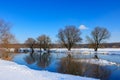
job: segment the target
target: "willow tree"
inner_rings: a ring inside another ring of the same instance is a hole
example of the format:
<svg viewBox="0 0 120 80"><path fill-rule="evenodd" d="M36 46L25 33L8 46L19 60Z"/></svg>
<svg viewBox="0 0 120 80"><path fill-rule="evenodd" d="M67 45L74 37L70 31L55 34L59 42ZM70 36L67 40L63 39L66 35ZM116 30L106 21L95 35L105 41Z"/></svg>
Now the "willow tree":
<svg viewBox="0 0 120 80"><path fill-rule="evenodd" d="M42 35L38 37L37 40L37 41L39 45L40 51L42 47L46 52L46 50L50 51L49 50L51 44L51 40L49 36L45 35Z"/></svg>
<svg viewBox="0 0 120 80"><path fill-rule="evenodd" d="M9 57L8 53L10 52L10 48L9 44L17 43L17 40L16 40L14 35L12 34L10 30L11 30L11 26L10 23L6 22L2 19L0 19L0 42L1 48L4 48L2 50L3 54L2 58L3 57L7 56L6 57L6 58ZM6 50L3 50L4 49ZM4 56L4 55L5 55L5 56Z"/></svg>
<svg viewBox="0 0 120 80"><path fill-rule="evenodd" d="M75 27L77 26L73 26L69 25L71 26L67 26L63 29L60 29L58 33L58 38L61 44L69 50L71 50L71 49L75 44L80 42L82 40L80 36L81 34L80 30L77 28Z"/></svg>
<svg viewBox="0 0 120 80"><path fill-rule="evenodd" d="M94 51L98 51L98 47L99 49L101 44L102 43L107 39L109 39L110 35L110 33L106 28L102 27L95 27L93 31L91 32L91 36L89 36L91 37L87 36L87 39L91 47L94 48ZM95 57L96 58L98 58L96 54Z"/></svg>
<svg viewBox="0 0 120 80"><path fill-rule="evenodd" d="M4 20L0 19L0 43L2 47L2 48L6 48L9 52L9 44L17 43L17 40L16 40L14 35L12 34L10 30L11 30L11 26L10 23L5 22Z"/></svg>
<svg viewBox="0 0 120 80"><path fill-rule="evenodd" d="M31 49L31 53L34 53L34 48L36 41L36 40L32 38L28 38L25 42L25 45Z"/></svg>

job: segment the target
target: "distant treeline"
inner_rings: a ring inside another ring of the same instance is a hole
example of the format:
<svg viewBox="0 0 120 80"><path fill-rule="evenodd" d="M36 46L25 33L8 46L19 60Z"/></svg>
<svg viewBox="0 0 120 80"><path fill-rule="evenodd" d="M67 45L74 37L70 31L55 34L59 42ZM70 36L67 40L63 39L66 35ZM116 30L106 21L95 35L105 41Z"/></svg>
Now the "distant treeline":
<svg viewBox="0 0 120 80"><path fill-rule="evenodd" d="M101 44L101 48L120 48L120 42L118 43L105 43ZM7 45L8 47L9 48L29 48L24 44L11 44ZM89 44L77 44L72 48L89 48ZM60 45L62 44L51 44L50 48L63 48L65 47ZM39 46L40 45L36 44L35 43L34 48L39 48ZM2 48L2 44L1 43L0 48Z"/></svg>

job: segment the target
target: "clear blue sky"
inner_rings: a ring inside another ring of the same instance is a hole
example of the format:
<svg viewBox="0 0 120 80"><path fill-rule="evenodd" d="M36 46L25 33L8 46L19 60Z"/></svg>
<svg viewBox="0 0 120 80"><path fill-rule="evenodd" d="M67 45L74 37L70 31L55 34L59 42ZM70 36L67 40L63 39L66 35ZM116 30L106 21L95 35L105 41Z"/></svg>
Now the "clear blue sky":
<svg viewBox="0 0 120 80"><path fill-rule="evenodd" d="M82 29L82 33L81 37L83 38L83 42L85 42L85 36L90 34L94 27L98 26L105 27L111 32L111 38L107 41L110 42L120 42L120 0L0 0L0 18L4 19L4 20L9 22L13 24L12 31L12 33L14 33L19 42L23 43L28 37L32 37L35 38L42 34L44 34L48 35L55 41L57 40L56 36L59 29L62 28L67 25L74 25L78 27L78 29L80 25L83 25L87 27L89 29L83 30Z"/></svg>

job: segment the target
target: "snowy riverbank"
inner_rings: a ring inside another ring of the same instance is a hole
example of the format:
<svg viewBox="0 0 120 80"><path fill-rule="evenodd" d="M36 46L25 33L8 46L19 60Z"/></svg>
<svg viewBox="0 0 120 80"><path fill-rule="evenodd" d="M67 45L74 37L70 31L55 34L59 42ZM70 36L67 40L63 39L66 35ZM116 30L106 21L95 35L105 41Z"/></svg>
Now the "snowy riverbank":
<svg viewBox="0 0 120 80"><path fill-rule="evenodd" d="M77 76L64 74L56 73L45 71L38 71L30 69L27 67L23 65L19 65L13 62L2 60L0 60L0 80L96 80L96 79L84 77Z"/></svg>
<svg viewBox="0 0 120 80"><path fill-rule="evenodd" d="M98 53L107 54L118 54L116 55L120 54L120 48L99 48L98 51ZM71 52L76 53L90 54L91 52L91 54L96 52L94 52L94 49L90 48L73 48L72 47ZM63 52L63 53L68 51L67 50L66 48L54 48L50 50L54 51L58 53Z"/></svg>

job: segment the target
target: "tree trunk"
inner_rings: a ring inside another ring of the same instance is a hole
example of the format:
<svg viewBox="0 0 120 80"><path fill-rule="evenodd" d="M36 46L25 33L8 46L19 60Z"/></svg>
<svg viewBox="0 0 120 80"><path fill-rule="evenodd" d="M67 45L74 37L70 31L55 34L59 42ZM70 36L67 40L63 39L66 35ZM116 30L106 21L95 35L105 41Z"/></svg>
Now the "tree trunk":
<svg viewBox="0 0 120 80"><path fill-rule="evenodd" d="M95 50L96 53L98 49L98 48L93 49Z"/></svg>
<svg viewBox="0 0 120 80"><path fill-rule="evenodd" d="M44 52L45 51L48 49L44 48Z"/></svg>
<svg viewBox="0 0 120 80"><path fill-rule="evenodd" d="M96 50L95 53L94 57L95 59L99 59L97 54L98 54Z"/></svg>
<svg viewBox="0 0 120 80"><path fill-rule="evenodd" d="M34 53L34 49L32 47L31 49L31 53Z"/></svg>
<svg viewBox="0 0 120 80"><path fill-rule="evenodd" d="M100 44L97 44L94 50L95 50L95 54L94 57L95 59L99 59L97 54L99 53L97 53L98 49L98 45Z"/></svg>
<svg viewBox="0 0 120 80"><path fill-rule="evenodd" d="M41 52L41 47L39 48L40 50L40 54Z"/></svg>
<svg viewBox="0 0 120 80"><path fill-rule="evenodd" d="M68 51L71 51L71 49L72 48L68 47Z"/></svg>

